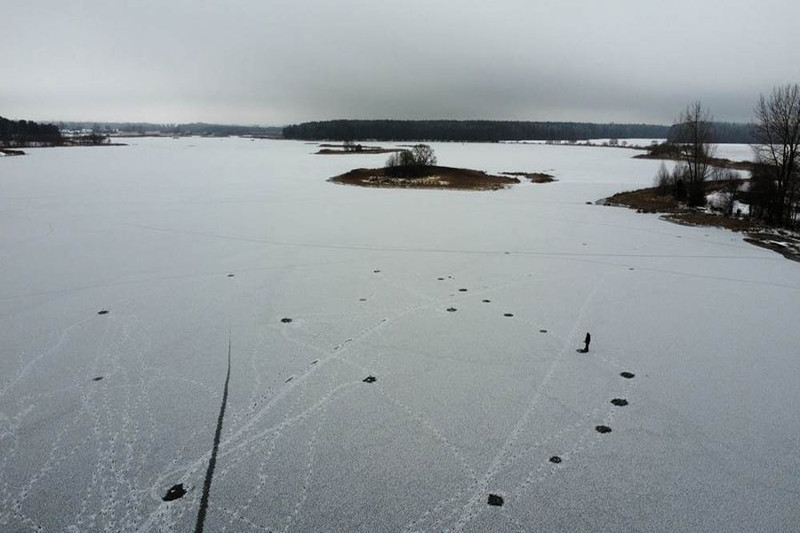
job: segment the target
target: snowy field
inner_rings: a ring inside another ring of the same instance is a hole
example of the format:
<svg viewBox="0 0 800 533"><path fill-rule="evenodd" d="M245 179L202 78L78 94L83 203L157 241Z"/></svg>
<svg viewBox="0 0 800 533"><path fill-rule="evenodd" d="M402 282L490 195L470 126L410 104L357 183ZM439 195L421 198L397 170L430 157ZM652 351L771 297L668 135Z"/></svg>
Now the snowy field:
<svg viewBox="0 0 800 533"><path fill-rule="evenodd" d="M660 161L633 160L634 150L517 144L433 144L440 164L498 171L551 172L560 181L491 192L362 189L326 183L326 179L354 167L381 166L386 156L315 156L315 144L235 139L132 139L129 147L41 149L0 161L0 531L194 531L200 521L207 531L531 531L786 532L800 529L800 344L797 337L800 265L720 229L681 227L630 210L586 204L617 192L651 185ZM168 503L161 499L178 483L187 493ZM587 331L593 335L589 354L576 353ZM487 505L490 493L502 497L503 506Z"/></svg>

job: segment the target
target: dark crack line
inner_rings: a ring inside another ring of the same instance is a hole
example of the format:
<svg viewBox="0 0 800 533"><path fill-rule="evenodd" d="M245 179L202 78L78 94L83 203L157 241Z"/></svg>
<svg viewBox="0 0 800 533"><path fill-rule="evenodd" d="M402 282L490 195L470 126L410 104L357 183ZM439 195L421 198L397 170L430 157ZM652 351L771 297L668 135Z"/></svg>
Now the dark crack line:
<svg viewBox="0 0 800 533"><path fill-rule="evenodd" d="M218 418L211 456L209 462L204 482L202 494L195 529L195 533L203 533L204 525L208 506L210 490L216 463L224 416L227 402L231 363L231 334L229 329L227 371L223 392L221 407Z"/></svg>

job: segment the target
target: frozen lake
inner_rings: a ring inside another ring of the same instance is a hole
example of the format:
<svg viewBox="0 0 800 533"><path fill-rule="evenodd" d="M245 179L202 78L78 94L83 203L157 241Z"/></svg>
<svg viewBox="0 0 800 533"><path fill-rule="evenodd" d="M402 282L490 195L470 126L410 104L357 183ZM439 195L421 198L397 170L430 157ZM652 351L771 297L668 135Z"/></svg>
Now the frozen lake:
<svg viewBox="0 0 800 533"><path fill-rule="evenodd" d="M499 171L551 172L560 181L488 192L363 189L331 184L325 179L356 167L382 166L386 156L316 156L312 143L231 139L132 139L127 147L39 149L0 162L0 531L195 531L201 507L206 531L793 531L800 526L800 360L796 330L800 301L800 266L772 252L746 244L738 234L717 229L683 227L625 209L586 204L614 193L651 185L660 161L633 160L634 150L519 144L433 144L440 164ZM161 499L175 484L183 484L186 495L168 503ZM589 354L576 353L588 331L593 338ZM490 493L503 498L504 506L487 505Z"/></svg>

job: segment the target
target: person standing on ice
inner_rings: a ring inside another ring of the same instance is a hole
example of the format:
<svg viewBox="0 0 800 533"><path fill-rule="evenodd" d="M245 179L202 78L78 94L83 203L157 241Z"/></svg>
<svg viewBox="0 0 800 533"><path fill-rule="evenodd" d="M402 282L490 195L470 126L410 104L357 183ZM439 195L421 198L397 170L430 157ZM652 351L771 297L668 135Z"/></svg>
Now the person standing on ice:
<svg viewBox="0 0 800 533"><path fill-rule="evenodd" d="M585 346L584 350L583 351L584 353L588 353L591 339L591 336L589 332L587 332L584 340Z"/></svg>

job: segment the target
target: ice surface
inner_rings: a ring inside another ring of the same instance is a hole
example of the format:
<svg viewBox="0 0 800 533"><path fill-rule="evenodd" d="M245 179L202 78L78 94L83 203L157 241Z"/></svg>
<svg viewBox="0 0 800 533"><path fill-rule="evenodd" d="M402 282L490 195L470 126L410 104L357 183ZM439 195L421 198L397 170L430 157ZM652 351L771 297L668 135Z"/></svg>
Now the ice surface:
<svg viewBox="0 0 800 533"><path fill-rule="evenodd" d="M230 330L230 385L205 522L205 531L791 531L800 523L800 423L796 326L800 277L798 265L720 229L683 227L625 209L586 204L616 192L651 185L660 161L630 159L635 150L516 144L433 144L440 164L491 171L550 172L560 181L489 192L363 189L327 183L325 179L355 167L382 165L387 155L315 156L316 146L296 142L229 139L133 139L128 147L34 149L0 164L0 529L7 531L194 531L222 401ZM170 503L161 499L178 483L188 492ZM588 330L593 340L589 354L575 353ZM503 497L503 507L487 505L489 493Z"/></svg>
<svg viewBox="0 0 800 533"><path fill-rule="evenodd" d="M755 155L752 146L748 144L715 144L714 155L715 157L724 158L734 161L755 161Z"/></svg>

